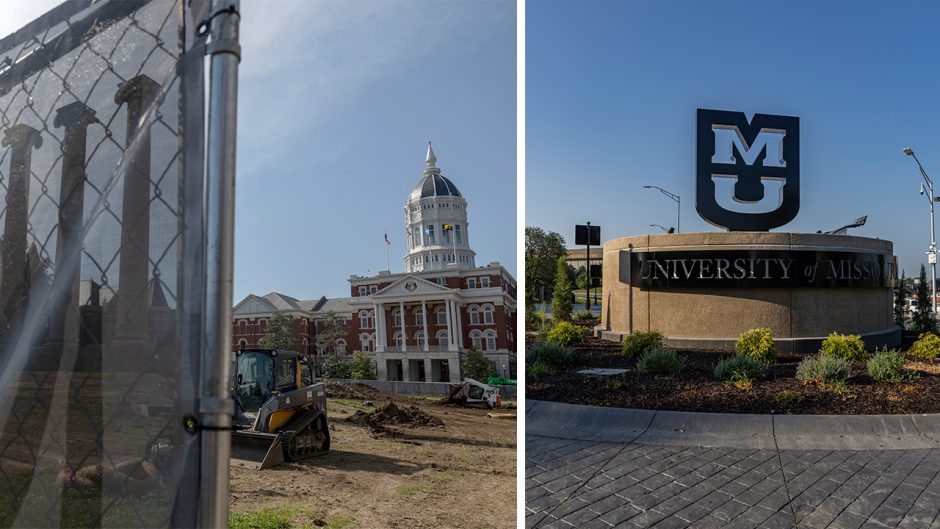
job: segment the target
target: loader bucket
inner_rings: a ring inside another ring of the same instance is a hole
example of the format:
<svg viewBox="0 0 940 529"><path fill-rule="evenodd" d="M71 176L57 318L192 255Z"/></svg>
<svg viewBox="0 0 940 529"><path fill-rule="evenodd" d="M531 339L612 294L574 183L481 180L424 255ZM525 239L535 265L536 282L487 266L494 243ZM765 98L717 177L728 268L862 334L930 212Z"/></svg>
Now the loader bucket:
<svg viewBox="0 0 940 529"><path fill-rule="evenodd" d="M278 465L284 462L284 456L280 434L274 433L266 433L247 431L236 431L232 433L231 463L238 466L260 470Z"/></svg>

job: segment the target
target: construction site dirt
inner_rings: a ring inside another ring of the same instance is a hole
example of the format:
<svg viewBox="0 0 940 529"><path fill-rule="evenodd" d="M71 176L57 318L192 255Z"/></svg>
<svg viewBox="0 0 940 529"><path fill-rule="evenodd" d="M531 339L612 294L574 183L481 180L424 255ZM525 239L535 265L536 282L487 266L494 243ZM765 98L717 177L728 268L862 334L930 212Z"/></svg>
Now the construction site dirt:
<svg viewBox="0 0 940 529"><path fill-rule="evenodd" d="M230 484L230 511L245 514L271 509L290 518L290 527L438 529L508 529L516 526L516 421L507 419L507 409L492 415L488 409L443 405L437 400L388 394L363 385L356 384L327 386L331 449L327 454L261 471L232 466Z"/></svg>

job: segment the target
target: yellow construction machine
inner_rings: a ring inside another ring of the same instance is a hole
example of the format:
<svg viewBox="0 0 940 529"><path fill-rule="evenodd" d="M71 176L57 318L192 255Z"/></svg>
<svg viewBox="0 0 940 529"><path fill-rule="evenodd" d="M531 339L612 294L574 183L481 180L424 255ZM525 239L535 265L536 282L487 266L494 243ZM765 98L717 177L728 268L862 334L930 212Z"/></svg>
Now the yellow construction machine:
<svg viewBox="0 0 940 529"><path fill-rule="evenodd" d="M288 461L293 461L328 452L330 444L330 435L327 421L326 392L324 383L314 383L313 371L303 355L290 351L266 349L245 349L237 352L233 380L233 395L235 402L235 430L232 435L231 459L233 464L263 469Z"/></svg>

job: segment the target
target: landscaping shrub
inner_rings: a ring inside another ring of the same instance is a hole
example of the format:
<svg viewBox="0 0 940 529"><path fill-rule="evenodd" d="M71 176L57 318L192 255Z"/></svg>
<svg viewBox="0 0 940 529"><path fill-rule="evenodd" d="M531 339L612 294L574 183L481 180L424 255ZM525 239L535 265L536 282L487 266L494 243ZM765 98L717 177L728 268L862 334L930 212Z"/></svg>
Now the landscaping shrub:
<svg viewBox="0 0 940 529"><path fill-rule="evenodd" d="M754 358L739 355L723 359L717 363L714 371L716 379L726 382L735 382L743 379L752 380L756 380L766 378L768 371L767 366Z"/></svg>
<svg viewBox="0 0 940 529"><path fill-rule="evenodd" d="M787 406L785 405L799 404L804 399L804 395L798 391L790 390L781 390L774 396L774 400L777 404Z"/></svg>
<svg viewBox="0 0 940 529"><path fill-rule="evenodd" d="M649 331L637 331L623 339L622 348L623 354L628 357L637 357L651 350L661 348L664 338L662 333L655 330Z"/></svg>
<svg viewBox="0 0 940 529"><path fill-rule="evenodd" d="M685 364L685 360L674 351L655 348L646 351L637 362L636 367L639 372L645 374L665 374L674 375L679 373L683 368Z"/></svg>
<svg viewBox="0 0 940 529"><path fill-rule="evenodd" d="M735 346L735 353L740 356L745 356L766 364L770 364L774 362L776 358L776 351L772 331L767 328L755 328L740 334Z"/></svg>
<svg viewBox="0 0 940 529"><path fill-rule="evenodd" d="M864 343L858 335L844 335L834 332L823 341L820 353L825 356L838 358L849 361L857 360L864 361L868 358Z"/></svg>
<svg viewBox="0 0 940 529"><path fill-rule="evenodd" d="M878 352L868 360L866 365L868 374L874 379L880 381L898 381L902 379L903 375L904 356L896 350L886 350Z"/></svg>
<svg viewBox="0 0 940 529"><path fill-rule="evenodd" d="M566 347L582 345L585 341L589 333L587 328L565 321L559 321L547 334L547 341L554 342Z"/></svg>
<svg viewBox="0 0 940 529"><path fill-rule="evenodd" d="M573 314L573 319L576 321L593 320L595 317L591 311L587 310L581 310Z"/></svg>
<svg viewBox="0 0 940 529"><path fill-rule="evenodd" d="M807 382L815 382L823 388L832 387L837 387L845 384L848 379L850 374L850 370L848 362L839 357L820 355L805 359L797 366L796 377L802 381Z"/></svg>
<svg viewBox="0 0 940 529"><path fill-rule="evenodd" d="M919 335L918 339L910 348L909 353L914 356L931 359L935 359L940 353L940 338L935 334L928 332Z"/></svg>
<svg viewBox="0 0 940 529"><path fill-rule="evenodd" d="M557 366L568 362L570 358L570 351L565 347L560 344L553 342L546 342L534 346L526 350L526 364L533 365L541 363L550 366Z"/></svg>
<svg viewBox="0 0 940 529"><path fill-rule="evenodd" d="M526 369L527 375L531 377L536 378L543 375L549 375L554 373L554 370L552 366L546 363L542 362L537 362L527 366Z"/></svg>

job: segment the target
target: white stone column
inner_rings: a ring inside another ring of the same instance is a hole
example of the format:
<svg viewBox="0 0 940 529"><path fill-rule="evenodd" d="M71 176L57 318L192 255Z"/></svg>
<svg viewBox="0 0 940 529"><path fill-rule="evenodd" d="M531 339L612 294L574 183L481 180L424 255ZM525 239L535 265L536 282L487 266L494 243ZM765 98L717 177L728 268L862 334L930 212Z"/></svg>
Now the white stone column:
<svg viewBox="0 0 940 529"><path fill-rule="evenodd" d="M448 351L451 347L453 342L452 322L451 318L450 301L446 299L444 301L445 305L446 327L448 334Z"/></svg>
<svg viewBox="0 0 940 529"><path fill-rule="evenodd" d="M408 335L406 329L406 315L405 311L404 302L400 300L399 304L400 316L400 324L401 322L400 330L402 334L402 347L401 351L403 352L407 351L407 345Z"/></svg>
<svg viewBox="0 0 940 529"><path fill-rule="evenodd" d="M423 349L425 352L429 351L429 343L430 339L428 327L428 317L429 317L426 304L426 300L422 299L421 304L422 304L423 322L423 329L425 340L423 345ZM429 367L425 370L429 372ZM429 365L429 361L425 363ZM426 380L430 381L430 377Z"/></svg>
<svg viewBox="0 0 940 529"><path fill-rule="evenodd" d="M376 302L375 307L375 323L377 334L377 341L376 348L377 352L384 352L387 343L385 333L384 308L382 304Z"/></svg>
<svg viewBox="0 0 940 529"><path fill-rule="evenodd" d="M457 322L458 335L457 336L457 344L458 348L464 348L464 340L462 322L462 318L461 309L459 303L456 301L454 302Z"/></svg>

